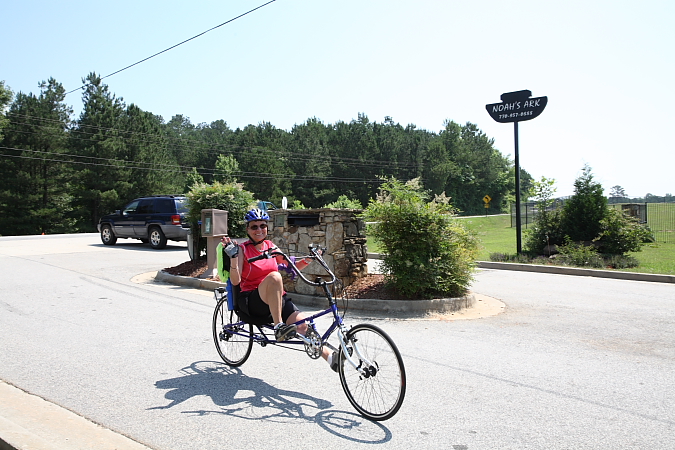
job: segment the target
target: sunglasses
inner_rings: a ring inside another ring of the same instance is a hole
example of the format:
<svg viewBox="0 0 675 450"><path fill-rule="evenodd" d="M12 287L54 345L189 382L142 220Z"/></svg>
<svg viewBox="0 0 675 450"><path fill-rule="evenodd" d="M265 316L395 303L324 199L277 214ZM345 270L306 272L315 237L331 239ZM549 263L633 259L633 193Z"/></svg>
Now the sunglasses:
<svg viewBox="0 0 675 450"><path fill-rule="evenodd" d="M249 226L249 229L255 231L259 229L265 229L269 226L267 224L263 223L264 224L257 225L253 225Z"/></svg>

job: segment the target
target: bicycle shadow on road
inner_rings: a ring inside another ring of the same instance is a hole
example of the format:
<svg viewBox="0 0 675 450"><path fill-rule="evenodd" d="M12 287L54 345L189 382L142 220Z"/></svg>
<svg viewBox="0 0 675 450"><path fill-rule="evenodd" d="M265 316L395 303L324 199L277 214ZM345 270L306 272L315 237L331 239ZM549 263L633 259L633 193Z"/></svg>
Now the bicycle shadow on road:
<svg viewBox="0 0 675 450"><path fill-rule="evenodd" d="M159 410L173 408L192 398L205 396L210 397L213 403L218 409L185 410L180 413L200 416L214 414L221 414L248 420L265 420L273 422L285 423L297 420L316 423L331 434L356 442L367 443L381 443L389 441L392 436L391 432L380 423L372 422L357 414L332 409L333 403L299 392L277 388L259 379L245 375L239 368L232 368L222 363L213 361L199 361L181 369L183 376L156 381L155 388L169 391L163 396L170 401L167 405L151 407L147 410Z"/></svg>

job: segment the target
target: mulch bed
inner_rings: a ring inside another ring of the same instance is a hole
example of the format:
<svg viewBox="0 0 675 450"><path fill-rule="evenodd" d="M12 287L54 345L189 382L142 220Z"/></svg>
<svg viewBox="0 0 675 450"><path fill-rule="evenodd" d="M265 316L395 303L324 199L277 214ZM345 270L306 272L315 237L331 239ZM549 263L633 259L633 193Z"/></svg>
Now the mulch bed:
<svg viewBox="0 0 675 450"><path fill-rule="evenodd" d="M409 300L410 298L403 296L386 286L384 275L378 274L370 274L366 276L359 278L345 289L349 298L360 299L374 299L397 300Z"/></svg>
<svg viewBox="0 0 675 450"><path fill-rule="evenodd" d="M185 262L177 266L163 269L166 272L172 275L181 276L192 277L196 278L202 276L207 269L207 261L204 259L197 259L199 260Z"/></svg>

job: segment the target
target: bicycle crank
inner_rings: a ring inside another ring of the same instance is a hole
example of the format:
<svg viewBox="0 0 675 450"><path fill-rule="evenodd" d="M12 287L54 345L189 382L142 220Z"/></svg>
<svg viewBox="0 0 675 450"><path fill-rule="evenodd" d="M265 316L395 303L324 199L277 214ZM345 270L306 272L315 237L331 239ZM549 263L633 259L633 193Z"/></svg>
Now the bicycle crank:
<svg viewBox="0 0 675 450"><path fill-rule="evenodd" d="M323 347L320 335L310 326L308 326L306 331L305 338L310 341L310 343L304 343L305 351L311 359L317 359L321 356Z"/></svg>

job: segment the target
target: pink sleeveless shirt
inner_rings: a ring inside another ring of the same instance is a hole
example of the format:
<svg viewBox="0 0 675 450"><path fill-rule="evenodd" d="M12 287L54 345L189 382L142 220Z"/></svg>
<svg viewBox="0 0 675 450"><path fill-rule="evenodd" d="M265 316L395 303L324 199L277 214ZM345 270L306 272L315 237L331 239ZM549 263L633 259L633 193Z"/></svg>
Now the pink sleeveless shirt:
<svg viewBox="0 0 675 450"><path fill-rule="evenodd" d="M241 276L240 287L242 292L251 291L255 290L268 274L274 271L278 271L278 263L276 257L268 259L262 259L249 264L248 259L261 255L250 240L240 245L240 249L243 253L244 259ZM263 243L263 251L275 247L273 241L265 240Z"/></svg>

